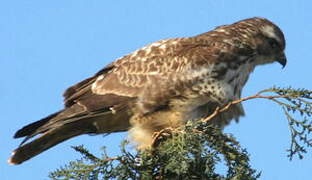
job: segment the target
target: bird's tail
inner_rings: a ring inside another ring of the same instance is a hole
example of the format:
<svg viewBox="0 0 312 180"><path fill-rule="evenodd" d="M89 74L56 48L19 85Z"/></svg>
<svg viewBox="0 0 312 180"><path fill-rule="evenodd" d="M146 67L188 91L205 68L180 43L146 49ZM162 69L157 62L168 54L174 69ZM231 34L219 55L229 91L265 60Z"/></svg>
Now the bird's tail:
<svg viewBox="0 0 312 180"><path fill-rule="evenodd" d="M58 144L73 137L84 134L98 134L125 131L130 127L129 120L130 114L127 110L126 106L121 106L115 114L110 110L105 109L89 112L85 111L83 107L78 105L74 105L72 106L26 126L16 132L13 138L18 138L25 137L20 146L14 150L11 157L7 162L11 164L20 164L29 159ZM39 137L25 144L27 140L39 135Z"/></svg>
<svg viewBox="0 0 312 180"><path fill-rule="evenodd" d="M38 138L24 145L22 145L13 151L11 158L8 161L8 163L13 164L20 164L25 161L31 158L52 147L70 138L83 134L88 133L87 131L86 133L87 128L83 129L78 127L81 127L75 123L71 123L63 125L57 128L52 129L44 133Z"/></svg>

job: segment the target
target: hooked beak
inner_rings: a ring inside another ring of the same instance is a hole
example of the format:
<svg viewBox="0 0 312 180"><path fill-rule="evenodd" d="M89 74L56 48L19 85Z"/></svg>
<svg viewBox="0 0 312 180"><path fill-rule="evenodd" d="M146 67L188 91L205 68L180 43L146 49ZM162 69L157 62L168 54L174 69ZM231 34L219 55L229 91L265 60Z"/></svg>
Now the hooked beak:
<svg viewBox="0 0 312 180"><path fill-rule="evenodd" d="M276 60L276 61L282 65L282 69L283 68L285 67L287 63L287 59L285 54L283 51L280 55L279 54Z"/></svg>

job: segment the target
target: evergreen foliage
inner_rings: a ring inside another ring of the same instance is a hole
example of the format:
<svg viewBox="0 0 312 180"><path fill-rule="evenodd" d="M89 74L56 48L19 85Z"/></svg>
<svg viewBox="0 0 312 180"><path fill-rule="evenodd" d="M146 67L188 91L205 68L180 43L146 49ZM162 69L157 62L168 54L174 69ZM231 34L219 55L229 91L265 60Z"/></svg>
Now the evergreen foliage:
<svg viewBox="0 0 312 180"><path fill-rule="evenodd" d="M291 136L291 142L290 147L291 148L287 149L288 153L288 157L292 160L293 156L296 155L301 159L303 158L303 154L307 152L307 148L312 148L312 138L311 134L312 130L312 121L311 117L312 113L312 91L304 89L294 89L290 87L288 88L280 88L272 87L274 88L264 90L257 94L272 93L277 94L274 96L267 96L269 100L270 100L279 105L283 110L286 117L287 118Z"/></svg>
<svg viewBox="0 0 312 180"><path fill-rule="evenodd" d="M133 154L126 150L126 142L122 146L122 153L119 157L109 158L104 150L102 158L96 157L82 146L74 147L74 149L83 155L83 159L71 162L66 166L50 174L51 179L144 179L223 179L243 179L250 180L255 179L260 175L256 171L250 168L249 163L249 159L246 151L240 147L233 137L222 133L220 129L210 126L203 122L198 123L190 123L185 126L183 130L172 130L168 138L168 133L164 133L159 136L158 145L154 150L141 152ZM216 166L222 164L228 168L224 174L216 172Z"/></svg>

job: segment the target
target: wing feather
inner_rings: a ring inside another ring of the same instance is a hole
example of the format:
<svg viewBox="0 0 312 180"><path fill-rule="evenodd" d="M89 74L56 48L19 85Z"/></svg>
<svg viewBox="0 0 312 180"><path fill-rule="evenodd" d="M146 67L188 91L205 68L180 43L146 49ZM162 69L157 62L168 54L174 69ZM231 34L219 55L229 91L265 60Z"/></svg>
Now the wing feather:
<svg viewBox="0 0 312 180"><path fill-rule="evenodd" d="M226 72L221 71L217 72L212 68L214 65L226 62L244 61L249 59L252 55L252 51L245 51L249 48L244 47L240 44L234 45L229 41L224 42L206 34L202 34L191 38L181 38L158 41L140 49L129 55L123 57L112 63L114 68L103 76L95 80L92 87L92 92L99 95L115 94L115 95L138 98L139 104L142 102L144 106L148 106L150 110L144 112L154 111L159 106L165 105L169 99L179 95L189 87L191 87L202 74L203 70L207 78L221 76ZM239 57L238 54L243 57Z"/></svg>

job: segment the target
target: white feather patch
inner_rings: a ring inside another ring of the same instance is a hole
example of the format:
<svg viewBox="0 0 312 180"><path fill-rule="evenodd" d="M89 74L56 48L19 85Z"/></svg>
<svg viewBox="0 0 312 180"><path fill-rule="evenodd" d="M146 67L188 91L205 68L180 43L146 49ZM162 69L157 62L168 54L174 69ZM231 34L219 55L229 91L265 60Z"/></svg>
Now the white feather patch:
<svg viewBox="0 0 312 180"><path fill-rule="evenodd" d="M104 77L104 75L100 75L92 85L91 88L92 92L95 92L95 90L97 87L97 85L98 81L102 80Z"/></svg>
<svg viewBox="0 0 312 180"><path fill-rule="evenodd" d="M276 35L273 27L271 26L267 26L269 25L265 26L262 28L262 31L269 37L275 39L280 42L281 41L279 37L277 36L279 35Z"/></svg>

